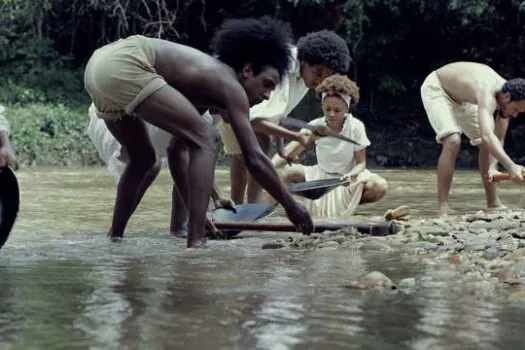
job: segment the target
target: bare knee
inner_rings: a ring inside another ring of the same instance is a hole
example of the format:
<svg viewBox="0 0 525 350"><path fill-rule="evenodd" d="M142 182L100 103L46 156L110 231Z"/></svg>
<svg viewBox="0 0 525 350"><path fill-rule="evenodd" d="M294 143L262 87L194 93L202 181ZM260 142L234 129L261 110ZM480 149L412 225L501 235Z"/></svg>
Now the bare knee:
<svg viewBox="0 0 525 350"><path fill-rule="evenodd" d="M388 190L388 183L385 178L379 177L374 182L373 190L376 195L377 199L375 200L379 200L383 198L386 194Z"/></svg>
<svg viewBox="0 0 525 350"><path fill-rule="evenodd" d="M457 133L454 133L449 135L442 139L443 151L443 152L447 152L452 154L456 154L459 152L461 145L461 135Z"/></svg>
<svg viewBox="0 0 525 350"><path fill-rule="evenodd" d="M365 186L364 191L362 198L362 203L369 203L378 201L382 199L386 194L388 190L388 182L384 178L377 176L372 180L367 182Z"/></svg>
<svg viewBox="0 0 525 350"><path fill-rule="evenodd" d="M187 141L186 145L190 151L196 149L217 153L218 149L215 140L215 136L213 130L209 127L208 127L195 134Z"/></svg>
<svg viewBox="0 0 525 350"><path fill-rule="evenodd" d="M151 171L155 171L157 167L160 171L160 161L157 161L156 153L153 148L145 148L139 152L135 151L136 152L127 152L129 160L128 165L134 169L138 172L139 171L145 174Z"/></svg>
<svg viewBox="0 0 525 350"><path fill-rule="evenodd" d="M187 144L180 138L175 136L173 136L171 140L167 149L167 152L170 159L174 158L178 158L182 157L187 154L188 148Z"/></svg>

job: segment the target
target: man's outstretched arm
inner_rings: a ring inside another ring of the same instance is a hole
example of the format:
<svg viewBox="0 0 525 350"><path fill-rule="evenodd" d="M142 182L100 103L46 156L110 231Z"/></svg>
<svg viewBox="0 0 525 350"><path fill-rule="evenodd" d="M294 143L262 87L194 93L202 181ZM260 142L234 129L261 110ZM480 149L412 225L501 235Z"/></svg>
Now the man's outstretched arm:
<svg viewBox="0 0 525 350"><path fill-rule="evenodd" d="M313 230L313 223L311 217L304 207L299 204L293 197L281 180L270 160L263 152L259 145L254 132L248 118L249 108L245 97L240 93L230 95L228 101L228 107L231 126L237 138L246 165L251 174L270 195L283 205L290 220L294 223L297 228L305 234L310 234Z"/></svg>

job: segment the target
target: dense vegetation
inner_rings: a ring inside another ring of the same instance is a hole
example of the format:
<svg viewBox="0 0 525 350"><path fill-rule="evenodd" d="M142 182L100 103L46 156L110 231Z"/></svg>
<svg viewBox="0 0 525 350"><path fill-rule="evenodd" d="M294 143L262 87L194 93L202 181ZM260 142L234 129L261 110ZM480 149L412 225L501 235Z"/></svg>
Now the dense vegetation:
<svg viewBox="0 0 525 350"><path fill-rule="evenodd" d="M348 42L354 60L349 75L361 88L362 99L355 114L366 123L373 145L370 150L371 161L388 166L434 166L438 149L422 109L418 89L427 74L442 64L457 60L473 60L489 64L506 77L525 76L525 1L509 0L225 0L88 0L0 0L0 102L8 107L9 117L13 124L15 145L24 163L50 164L93 163L99 161L84 133L89 102L82 83L82 68L94 49L106 43L131 34L142 33L184 43L206 51L214 30L225 18L270 15L289 20L297 38L310 31L326 28L337 30ZM507 147L516 160L520 160L525 131L519 118L512 122ZM311 95L293 114L306 120L319 116L305 113L320 104ZM466 146L459 163L470 166L476 164L475 149Z"/></svg>

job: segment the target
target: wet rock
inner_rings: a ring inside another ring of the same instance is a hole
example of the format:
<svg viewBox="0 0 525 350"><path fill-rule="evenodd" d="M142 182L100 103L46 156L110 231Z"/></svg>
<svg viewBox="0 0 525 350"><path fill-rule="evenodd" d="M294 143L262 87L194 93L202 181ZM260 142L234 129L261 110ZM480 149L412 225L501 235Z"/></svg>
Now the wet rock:
<svg viewBox="0 0 525 350"><path fill-rule="evenodd" d="M519 261L514 265L514 273L516 278L521 279L525 279L525 261L523 260Z"/></svg>
<svg viewBox="0 0 525 350"><path fill-rule="evenodd" d="M398 287L402 289L409 289L415 287L416 283L416 282L415 278L404 278L398 283Z"/></svg>
<svg viewBox="0 0 525 350"><path fill-rule="evenodd" d="M465 250L469 252L483 251L488 248L490 247L486 241L482 241L478 240L479 241L476 241L465 244Z"/></svg>
<svg viewBox="0 0 525 350"><path fill-rule="evenodd" d="M478 231L482 229L486 230L488 226L488 222L486 221L481 220L477 220L472 222L468 225L468 228L471 232L476 233L481 231ZM481 232L483 232L482 230Z"/></svg>
<svg viewBox="0 0 525 350"><path fill-rule="evenodd" d="M276 242L269 242L271 243L267 243L263 244L262 249L280 249L284 247L284 244Z"/></svg>
<svg viewBox="0 0 525 350"><path fill-rule="evenodd" d="M511 234L514 238L521 239L525 239L525 230L523 229L519 230L513 230L511 233Z"/></svg>
<svg viewBox="0 0 525 350"><path fill-rule="evenodd" d="M468 222L482 221L489 222L503 217L501 213L490 213L483 211L479 211L474 214L467 215L464 219Z"/></svg>
<svg viewBox="0 0 525 350"><path fill-rule="evenodd" d="M519 247L519 241L511 237L505 239L499 240L496 246L501 251L507 252L511 252L516 251Z"/></svg>
<svg viewBox="0 0 525 350"><path fill-rule="evenodd" d="M346 237L343 235L337 234L339 235L334 235L334 236L329 238L331 239L329 240L337 242L338 244L342 244L343 242L348 241L348 237Z"/></svg>
<svg viewBox="0 0 525 350"><path fill-rule="evenodd" d="M489 260L493 260L499 258L505 254L505 253L500 251L498 248L494 247L489 247L485 250L484 255L484 259Z"/></svg>
<svg viewBox="0 0 525 350"><path fill-rule="evenodd" d="M406 248L409 249L419 249L432 250L437 248L437 245L438 244L425 241L419 241L415 242L410 242L406 244Z"/></svg>
<svg viewBox="0 0 525 350"><path fill-rule="evenodd" d="M371 241L367 242L366 242L361 245L360 246L360 250L365 251L390 251L393 249L388 245L384 244L380 242L376 242Z"/></svg>
<svg viewBox="0 0 525 350"><path fill-rule="evenodd" d="M508 291L514 288L525 288L525 218L522 211L516 212L480 212L465 216L450 217L446 219L412 219L404 225L404 231L400 234L383 237L372 237L360 234L351 228L309 236L303 236L288 240L277 240L275 248L270 244L267 249L289 248L294 249L337 249L358 250L362 255L371 252L387 253L395 249L402 261L416 265L427 265L431 275L418 278L418 284L426 288L430 286L441 288L444 281L457 281L457 293L467 285L471 293L484 295L494 292L497 286L502 288L497 291ZM395 287L391 280L380 272L374 271L363 276L346 287L365 290L370 289L385 291ZM408 278L399 281L399 288L411 288L415 283L414 279Z"/></svg>
<svg viewBox="0 0 525 350"><path fill-rule="evenodd" d="M514 251L509 254L505 255L505 257L504 258L508 260L516 261L525 259L525 248L520 248Z"/></svg>
<svg viewBox="0 0 525 350"><path fill-rule="evenodd" d="M360 244L353 240L346 240L340 243L340 248L343 249L359 249Z"/></svg>
<svg viewBox="0 0 525 350"><path fill-rule="evenodd" d="M491 270L495 270L505 268L513 264L513 262L507 260L495 259L486 264L485 267L486 269Z"/></svg>
<svg viewBox="0 0 525 350"><path fill-rule="evenodd" d="M450 226L432 225L424 225L426 226L421 226L417 228L417 231L421 234L425 235L444 236L448 235L452 228Z"/></svg>
<svg viewBox="0 0 525 350"><path fill-rule="evenodd" d="M364 290L374 289L375 290L383 291L395 289L396 287L389 277L378 271L372 271L360 277L359 280L351 282L350 284L346 286L348 288Z"/></svg>
<svg viewBox="0 0 525 350"><path fill-rule="evenodd" d="M340 244L338 242L330 240L331 241L328 241L322 242L317 245L317 249L336 249L338 248Z"/></svg>
<svg viewBox="0 0 525 350"><path fill-rule="evenodd" d="M475 235L486 235L488 232L489 231L485 228L469 228L469 230L468 232Z"/></svg>
<svg viewBox="0 0 525 350"><path fill-rule="evenodd" d="M509 295L509 299L510 301L519 302L525 302L525 291L516 291L518 292L514 292Z"/></svg>
<svg viewBox="0 0 525 350"><path fill-rule="evenodd" d="M519 228L520 226L520 222L515 220L511 220L503 218L499 219L497 219L487 224L486 227L488 229L495 229L499 231L503 231L505 230Z"/></svg>

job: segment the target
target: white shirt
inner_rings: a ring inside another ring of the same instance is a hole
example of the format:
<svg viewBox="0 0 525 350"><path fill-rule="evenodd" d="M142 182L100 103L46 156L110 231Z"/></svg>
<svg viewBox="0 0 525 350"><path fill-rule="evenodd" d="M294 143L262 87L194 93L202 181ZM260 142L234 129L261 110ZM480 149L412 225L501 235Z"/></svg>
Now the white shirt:
<svg viewBox="0 0 525 350"><path fill-rule="evenodd" d="M282 117L287 117L290 112L295 108L308 92L308 89L300 75L300 63L297 57L297 47L291 47L292 57L290 64L290 72L284 76L282 80L270 94L269 99L251 107L250 112L250 120L265 119L277 122Z"/></svg>
<svg viewBox="0 0 525 350"><path fill-rule="evenodd" d="M88 111L90 119L87 129L87 134L93 144L97 150L101 159L106 163L108 169L118 183L126 164L119 161L118 157L120 156L121 145L111 133L103 120L96 115L96 108L92 102ZM172 138L171 134L149 123L145 122L146 128L157 156L161 161L161 168L167 167L167 149ZM207 110L202 116L207 124L213 124L217 122Z"/></svg>
<svg viewBox="0 0 525 350"><path fill-rule="evenodd" d="M340 134L349 138L359 143L359 145L355 145L348 142L331 137L321 137L316 140L316 153L318 161L318 165L324 172L344 175L356 166L355 153L363 150L368 147L371 143L367 136L364 124L349 113L344 121L343 128ZM309 122L310 125L327 125L325 117L320 117Z"/></svg>

